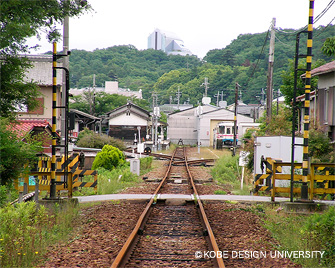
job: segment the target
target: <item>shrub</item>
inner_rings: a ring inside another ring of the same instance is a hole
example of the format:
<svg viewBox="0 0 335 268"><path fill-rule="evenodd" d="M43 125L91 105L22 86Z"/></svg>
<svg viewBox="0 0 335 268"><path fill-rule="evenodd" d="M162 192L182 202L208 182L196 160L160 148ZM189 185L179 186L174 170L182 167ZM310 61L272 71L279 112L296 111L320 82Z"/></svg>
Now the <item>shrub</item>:
<svg viewBox="0 0 335 268"><path fill-rule="evenodd" d="M92 148L96 148L100 149L104 147L104 145L111 145L121 150L121 151L125 149L125 145L124 144L121 140L117 139L116 139L105 134L100 134L96 133L93 131L86 128L84 130L79 133L77 142L76 143L77 146L80 147Z"/></svg>
<svg viewBox="0 0 335 268"><path fill-rule="evenodd" d="M125 157L121 151L117 148L111 145L105 145L102 149L102 151L97 154L94 161L93 160L92 169L96 169L100 167L102 167L108 170L111 170L125 163Z"/></svg>
<svg viewBox="0 0 335 268"><path fill-rule="evenodd" d="M310 133L309 140L309 154L313 159L314 161L325 162L330 162L334 160L333 157L333 149L331 143L330 145L330 140L326 134L326 133L320 130L311 129L309 133Z"/></svg>

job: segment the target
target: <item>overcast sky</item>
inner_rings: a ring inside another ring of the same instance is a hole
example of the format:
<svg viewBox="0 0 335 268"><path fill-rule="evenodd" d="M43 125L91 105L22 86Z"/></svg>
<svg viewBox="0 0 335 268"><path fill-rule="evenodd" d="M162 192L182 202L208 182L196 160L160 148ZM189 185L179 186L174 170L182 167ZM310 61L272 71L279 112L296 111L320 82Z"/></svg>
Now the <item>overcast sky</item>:
<svg viewBox="0 0 335 268"><path fill-rule="evenodd" d="M308 23L309 0L303 0L208 0L204 1L192 0L171 0L167 1L155 0L87 0L95 10L78 18L70 18L70 49L82 49L91 51L97 48L101 49L117 45L133 45L139 50L147 49L147 37L157 28L173 32L183 40L186 47L199 57L203 58L210 49L222 49L241 34L266 32L270 26L272 18L276 17L276 27L299 29ZM326 25L335 17L335 3L329 10L314 26ZM32 53L42 53L52 50L52 45L43 40L31 39L28 44L32 45L38 43L42 45L41 49ZM332 0L315 0L315 8L314 17L320 14ZM62 42L58 42L58 50L62 49ZM335 24L335 20L331 23Z"/></svg>

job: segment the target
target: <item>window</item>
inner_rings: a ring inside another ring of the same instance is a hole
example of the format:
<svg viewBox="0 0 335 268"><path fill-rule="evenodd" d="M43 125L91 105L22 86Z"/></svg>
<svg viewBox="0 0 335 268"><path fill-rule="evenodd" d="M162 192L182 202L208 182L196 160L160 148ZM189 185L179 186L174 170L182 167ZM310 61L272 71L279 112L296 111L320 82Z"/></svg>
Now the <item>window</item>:
<svg viewBox="0 0 335 268"><path fill-rule="evenodd" d="M43 115L44 113L44 98L37 98L37 100L39 103L39 105L33 110L29 109L29 106L28 109L28 113L30 114Z"/></svg>
<svg viewBox="0 0 335 268"><path fill-rule="evenodd" d="M231 127L227 128L227 133L225 134L231 134L231 128L229 128Z"/></svg>
<svg viewBox="0 0 335 268"><path fill-rule="evenodd" d="M219 129L219 133L221 134L225 134L225 126L220 126Z"/></svg>

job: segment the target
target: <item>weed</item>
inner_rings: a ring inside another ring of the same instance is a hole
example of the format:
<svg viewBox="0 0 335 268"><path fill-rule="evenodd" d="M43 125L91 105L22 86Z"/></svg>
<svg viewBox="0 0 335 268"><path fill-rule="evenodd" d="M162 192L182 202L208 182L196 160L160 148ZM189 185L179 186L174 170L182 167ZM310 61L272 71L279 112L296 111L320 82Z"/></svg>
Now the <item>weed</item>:
<svg viewBox="0 0 335 268"><path fill-rule="evenodd" d="M286 215L277 213L274 209L264 208L265 212L264 223L266 228L271 232L273 237L278 241L277 250L294 251L324 251L323 258L301 258L293 260L304 267L333 267L335 260L335 208L331 207L322 214L314 214L310 216L304 216L292 214Z"/></svg>
<svg viewBox="0 0 335 268"><path fill-rule="evenodd" d="M219 195L225 195L228 193L226 191L222 190L216 190L215 189L214 194Z"/></svg>
<svg viewBox="0 0 335 268"><path fill-rule="evenodd" d="M19 203L15 206L8 205L0 210L0 267L30 267L40 259L40 255L43 255L47 246L57 241L66 237L70 232L72 228L74 220L77 214L77 210L71 205L61 210L57 205L53 210L53 215L43 206L37 207L35 202Z"/></svg>

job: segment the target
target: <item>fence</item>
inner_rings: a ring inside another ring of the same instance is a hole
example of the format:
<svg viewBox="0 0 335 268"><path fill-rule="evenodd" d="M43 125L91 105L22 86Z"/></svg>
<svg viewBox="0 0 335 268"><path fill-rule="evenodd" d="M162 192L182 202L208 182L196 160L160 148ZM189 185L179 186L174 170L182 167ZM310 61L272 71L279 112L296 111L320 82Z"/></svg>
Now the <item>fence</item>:
<svg viewBox="0 0 335 268"><path fill-rule="evenodd" d="M97 192L97 172L93 170L80 169L80 161L79 154L75 156L69 157L67 161L65 161L65 157L60 157L56 159L56 191L68 190L68 197L72 199L73 188L82 187L93 187ZM19 191L25 194L31 191L50 191L51 177L51 158L47 157L40 157L38 163L37 168L25 176L24 175L24 180L23 185L19 185L18 181L14 181L15 188ZM84 182L80 181L81 176L82 177L86 175L90 175L94 176L94 182ZM34 183L28 183L34 176Z"/></svg>
<svg viewBox="0 0 335 268"><path fill-rule="evenodd" d="M276 193L290 193L291 191L290 185L286 186L275 186L280 181L291 181L291 174L281 174L283 167L291 167L291 163L276 161L267 157L265 164L266 166L266 174L256 174L254 182L254 193L256 196L260 192L264 191L270 193L271 191L271 200L275 201ZM335 169L335 163L312 163L310 167L310 173L307 178L308 182L309 194L309 199L313 200L315 194L320 194L324 195L329 194L335 194L335 177L334 172L331 173L330 171ZM298 174L302 168L302 163L294 163L295 175L294 173L293 180L294 185L293 189L293 193L301 193L301 186L295 187L302 182L302 175Z"/></svg>

